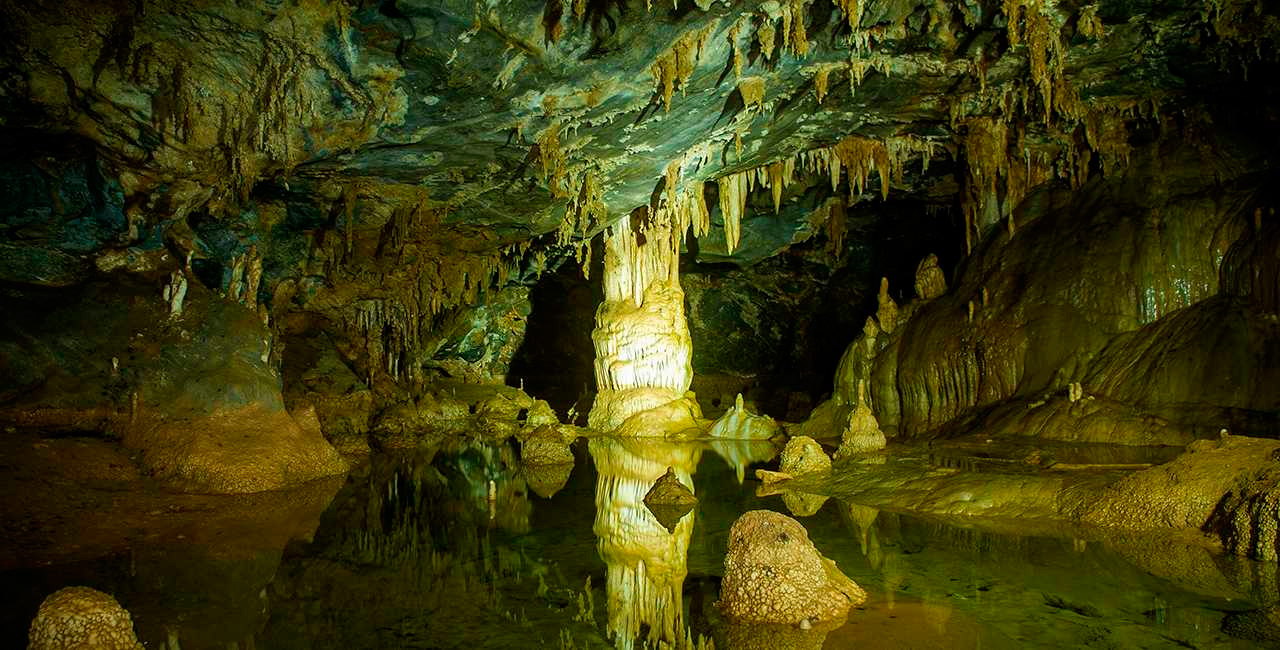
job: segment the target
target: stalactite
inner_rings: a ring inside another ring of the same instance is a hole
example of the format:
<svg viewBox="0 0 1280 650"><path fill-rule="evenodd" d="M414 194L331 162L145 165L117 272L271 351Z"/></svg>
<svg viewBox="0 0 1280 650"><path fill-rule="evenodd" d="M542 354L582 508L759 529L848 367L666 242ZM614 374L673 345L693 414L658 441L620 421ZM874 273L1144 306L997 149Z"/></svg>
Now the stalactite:
<svg viewBox="0 0 1280 650"><path fill-rule="evenodd" d="M741 22L737 22L728 29L727 37L730 42L732 53L732 63L736 78L741 78L744 59L739 42L739 34L741 27Z"/></svg>
<svg viewBox="0 0 1280 650"><path fill-rule="evenodd" d="M724 226L727 252L731 255L739 243L741 218L745 210L748 188L748 177L752 172L744 172L724 176L718 179L720 208Z"/></svg>
<svg viewBox="0 0 1280 650"><path fill-rule="evenodd" d="M817 103L821 104L828 92L830 73L838 67L838 64L825 64L817 67L814 76L814 90Z"/></svg>
<svg viewBox="0 0 1280 650"><path fill-rule="evenodd" d="M766 15L761 15L761 23L756 32L757 41L761 54L767 62L772 59L775 44L776 30L772 20Z"/></svg>
<svg viewBox="0 0 1280 650"><path fill-rule="evenodd" d="M863 11L863 5L862 0L837 0L836 4L845 16L849 26L854 31L858 33Z"/></svg>
<svg viewBox="0 0 1280 650"><path fill-rule="evenodd" d="M566 157L560 146L559 136L561 127L559 122L553 122L537 136L538 151L541 170L541 178L547 185L549 191L553 197L560 198L569 196L568 189L565 185L566 163Z"/></svg>
<svg viewBox="0 0 1280 650"><path fill-rule="evenodd" d="M791 51L796 57L803 57L807 55L809 47L804 21L805 15L805 5L804 0L792 0L782 4L780 10L783 23L783 49Z"/></svg>
<svg viewBox="0 0 1280 650"><path fill-rule="evenodd" d="M713 21L701 29L686 32L668 49L659 55L651 67L651 72L655 85L655 89L663 99L665 109L669 111L674 90L678 87L682 90L692 76L694 70L700 58L707 40L718 25L718 21Z"/></svg>
<svg viewBox="0 0 1280 650"><path fill-rule="evenodd" d="M764 110L765 80L761 77L753 76L740 79L737 85L737 88L742 98L745 109L750 109L754 107L762 111Z"/></svg>
<svg viewBox="0 0 1280 650"><path fill-rule="evenodd" d="M1105 27L1101 19L1097 13L1099 7L1097 3L1081 7L1078 15L1077 24L1077 29L1080 34L1085 37L1094 40L1100 40L1105 37Z"/></svg>

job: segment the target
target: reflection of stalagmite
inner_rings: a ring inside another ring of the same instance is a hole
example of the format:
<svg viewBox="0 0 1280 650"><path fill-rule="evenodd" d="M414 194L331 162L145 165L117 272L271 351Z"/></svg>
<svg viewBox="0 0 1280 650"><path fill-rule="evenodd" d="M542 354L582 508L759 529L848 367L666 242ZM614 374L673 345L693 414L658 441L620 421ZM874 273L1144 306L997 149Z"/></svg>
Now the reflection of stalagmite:
<svg viewBox="0 0 1280 650"><path fill-rule="evenodd" d="M647 220L629 217L612 226L605 235L604 302L597 311L593 339L596 355L595 367L598 390L589 419L590 427L602 431L611 431L619 428L631 415L679 402L692 402L685 397L692 378L691 344L684 312L684 297L678 281L678 253L681 234L666 215ZM693 418L700 415L694 402L671 411L671 415L687 421L681 425L694 426ZM628 430L629 435L667 435L666 431Z"/></svg>
<svg viewBox="0 0 1280 650"><path fill-rule="evenodd" d="M824 479L830 475L832 467L831 460L818 442L806 436L797 436L789 440L781 455L779 472L757 469L756 476L763 483L757 492L757 496L781 495L788 510L797 517L806 517L815 514L829 498L825 495L810 493L790 480L794 478Z"/></svg>
<svg viewBox="0 0 1280 650"><path fill-rule="evenodd" d="M713 439L706 443L709 448L723 459L730 467L734 468L737 479L740 484L744 481L747 466L754 463L771 460L777 454L778 450L773 441L765 440Z"/></svg>
<svg viewBox="0 0 1280 650"><path fill-rule="evenodd" d="M701 456L701 445L694 443L679 443L651 440L593 438L588 447L598 471L594 532L598 538L598 550L607 566L608 630L618 648L631 648L642 628L647 626L649 644L679 645L684 641L682 589L687 572L687 555L696 513L690 513L678 521L671 532L662 526L644 504L643 499L655 481L671 468L676 478L687 487L693 485L691 476Z"/></svg>

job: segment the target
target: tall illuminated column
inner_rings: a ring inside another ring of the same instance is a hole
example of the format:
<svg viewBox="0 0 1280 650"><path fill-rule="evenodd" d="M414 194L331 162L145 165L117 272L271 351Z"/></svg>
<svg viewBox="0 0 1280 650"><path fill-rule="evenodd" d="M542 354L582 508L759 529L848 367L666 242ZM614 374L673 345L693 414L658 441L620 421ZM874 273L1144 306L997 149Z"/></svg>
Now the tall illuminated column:
<svg viewBox="0 0 1280 650"><path fill-rule="evenodd" d="M692 380L691 343L685 315L684 298L678 279L679 253L682 234L678 219L670 218L671 211L660 210L654 219L622 218L604 233L605 254L603 279L605 299L597 311L593 336L597 393L589 418L590 427L603 432L614 431L633 415L684 399ZM637 435L665 435L664 431L646 430L628 432Z"/></svg>

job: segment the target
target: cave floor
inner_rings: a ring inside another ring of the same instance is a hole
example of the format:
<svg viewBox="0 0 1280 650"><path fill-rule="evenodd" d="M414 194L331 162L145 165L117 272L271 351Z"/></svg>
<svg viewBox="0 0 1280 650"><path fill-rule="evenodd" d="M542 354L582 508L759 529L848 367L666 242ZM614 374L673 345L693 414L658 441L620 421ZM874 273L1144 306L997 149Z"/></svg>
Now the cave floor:
<svg viewBox="0 0 1280 650"><path fill-rule="evenodd" d="M640 539L650 539L658 524L642 504L598 498L598 478L627 464L606 445L575 443L576 465L537 475L520 467L512 444L459 443L407 453L379 454L357 463L347 477L283 492L234 497L166 494L138 475L129 457L101 440L6 437L0 452L0 598L0 647L23 647L28 625L42 597L61 587L80 583L111 593L132 612L139 637L150 648L293 648L614 647L608 639L612 622L652 616L653 605L612 579L599 540L621 521ZM825 647L1001 648L1040 647L1254 647L1224 631L1275 605L1275 567L1224 556L1197 540L1092 530L1060 522L909 515L856 482L835 481L834 497L810 495L807 501L759 495L750 445L660 442L688 461L699 503L689 516L687 555L675 558L669 546L630 549L620 558L685 567L680 626L725 648L723 625L714 609L729 527L747 509L817 510L801 519L818 549L869 592L871 598L826 636ZM1053 472L1103 481L1131 466L1158 461L1159 452L1118 451L1110 458L1062 445L1046 460L1007 446L997 454L978 440L936 449L891 452L876 471L926 465L942 477L1015 476ZM859 465L837 465L837 472L857 473ZM61 478L73 467L81 480Z"/></svg>

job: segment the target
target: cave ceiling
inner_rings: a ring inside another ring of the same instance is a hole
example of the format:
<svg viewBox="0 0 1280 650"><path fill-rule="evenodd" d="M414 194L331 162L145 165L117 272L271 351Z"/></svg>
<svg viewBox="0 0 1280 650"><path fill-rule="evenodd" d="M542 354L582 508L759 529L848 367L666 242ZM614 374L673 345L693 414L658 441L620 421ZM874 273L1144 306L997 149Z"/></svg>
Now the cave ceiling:
<svg viewBox="0 0 1280 650"><path fill-rule="evenodd" d="M546 263L546 256L587 255L589 240L621 215L660 211L698 193L707 206L710 231L698 238L702 260L752 264L820 231L834 197L845 203L909 199L954 215L970 235L1005 220L1026 188L1053 178L1076 183L1125 163L1130 140L1148 126L1237 87L1251 65L1276 57L1277 8L1260 1L886 0L644 3L637 0L298 2L140 2L3 2L2 53L10 63L0 75L0 121L9 149L42 150L70 141L93 151L129 226L111 245L162 237L169 250L198 259L235 256L254 243L266 259L268 281L356 258L385 280L454 256L453 266L470 269L469 280L414 281L444 304L461 301L479 274L502 280ZM742 174L749 192L741 245L728 251L719 196ZM228 225L238 241L222 246L210 223ZM371 292L333 292L333 305Z"/></svg>

